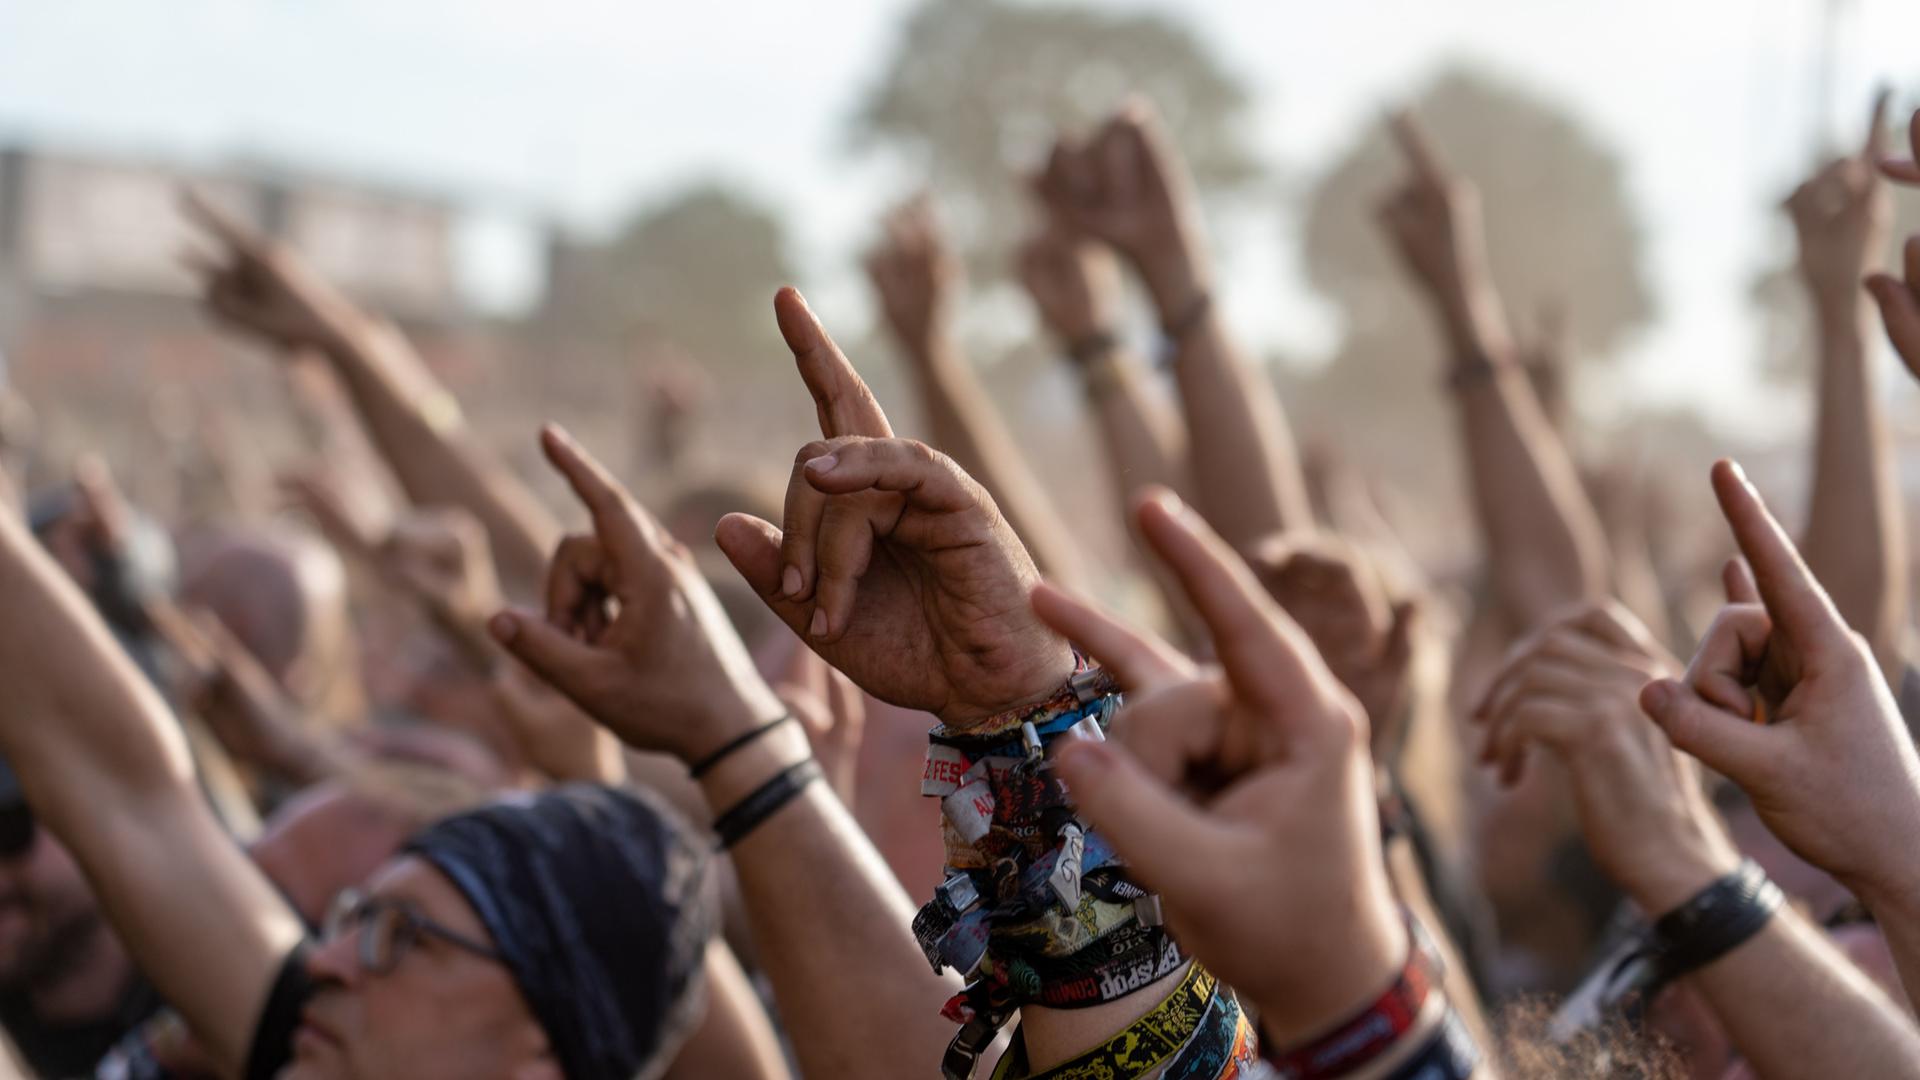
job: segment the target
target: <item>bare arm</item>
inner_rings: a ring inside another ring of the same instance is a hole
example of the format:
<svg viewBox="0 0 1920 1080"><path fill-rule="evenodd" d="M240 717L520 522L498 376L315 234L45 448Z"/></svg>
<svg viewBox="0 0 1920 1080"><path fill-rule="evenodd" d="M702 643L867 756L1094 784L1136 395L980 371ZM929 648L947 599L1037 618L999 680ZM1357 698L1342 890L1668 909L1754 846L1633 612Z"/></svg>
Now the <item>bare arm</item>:
<svg viewBox="0 0 1920 1080"><path fill-rule="evenodd" d="M569 537L558 547L550 580L548 618L516 611L494 619L495 634L517 657L635 749L667 753L685 764L700 761L731 740L782 716L787 708L764 682L689 555L570 438L551 430L543 440L547 454L591 511L595 533ZM929 1073L953 1028L938 1015L950 986L934 975L910 932L911 907L883 861L825 784L815 783L771 815L731 850L745 908L803 1072L810 1076L899 1076L901 1060L923 1060ZM703 798L716 818L786 768L809 756L807 739L796 723L781 724L725 758L699 781ZM776 590L780 577L776 548L763 553Z"/></svg>
<svg viewBox="0 0 1920 1080"><path fill-rule="evenodd" d="M818 783L736 845L732 852L743 902L760 949L761 964L773 985L784 1028L790 1032L802 1075L813 1077L888 1077L937 1074L940 1057L955 1028L939 1014L947 997L960 988L957 979L934 975L909 929L915 909L871 843L826 784ZM793 724L763 739L702 780L703 790L714 813L724 812L767 778L809 755L805 737Z"/></svg>
<svg viewBox="0 0 1920 1080"><path fill-rule="evenodd" d="M1140 361L1120 341L1116 328L1121 281L1112 255L1095 241L1073 235L1058 221L1029 240L1020 251L1020 277L1062 355L1073 361L1083 381L1104 446L1119 506L1126 507L1139 488L1154 485L1186 490L1184 434L1180 421L1151 397Z"/></svg>
<svg viewBox="0 0 1920 1080"><path fill-rule="evenodd" d="M1920 1077L1920 1036L1910 1018L1791 907L1783 907L1760 934L1689 978L1710 1003L1734 1043L1758 1075L1774 1078L1819 1078L1835 1076Z"/></svg>
<svg viewBox="0 0 1920 1080"><path fill-rule="evenodd" d="M1890 199L1877 172L1886 97L1877 101L1863 153L1831 163L1795 192L1786 204L1800 241L1800 268L1814 310L1819 346L1818 404L1811 503L1802 550L1809 567L1823 584L1846 622L1867 638L1884 671L1897 672L1907 614L1904 524L1887 425L1875 402L1873 313L1859 282L1877 267L1891 213Z"/></svg>
<svg viewBox="0 0 1920 1080"><path fill-rule="evenodd" d="M1414 168L1409 184L1390 198L1381 214L1418 284L1433 307L1448 348L1473 497L1500 603L1518 627L1533 628L1570 603L1604 596L1609 576L1605 537L1564 444L1556 436L1517 359L1500 300L1485 272L1476 192L1439 161L1409 117L1401 117L1394 128Z"/></svg>
<svg viewBox="0 0 1920 1080"><path fill-rule="evenodd" d="M707 947L707 1013L666 1073L667 1080L697 1080L721 1076L750 1080L787 1080L792 1076L772 1025L738 960L724 942L715 940Z"/></svg>
<svg viewBox="0 0 1920 1080"><path fill-rule="evenodd" d="M9 705L0 721L0 749L16 769L35 815L69 848L87 873L111 922L142 970L188 1021L225 1073L238 1073L247 1053L255 1020L283 960L302 936L299 921L213 817L197 790L184 739L165 707L71 583L13 517L0 514L0 592L9 598L0 623L0 681L8 687Z"/></svg>
<svg viewBox="0 0 1920 1080"><path fill-rule="evenodd" d="M1286 528L1311 528L1312 515L1296 448L1278 395L1228 335L1213 295L1212 273L1183 167L1145 103L1134 102L1108 123L1087 147L1057 146L1040 187L1051 207L1078 230L1108 242L1128 259L1146 286L1169 341L1188 430L1191 483L1198 506L1224 539L1241 551Z"/></svg>
<svg viewBox="0 0 1920 1080"><path fill-rule="evenodd" d="M958 288L959 267L946 248L927 204L917 200L895 211L887 220L888 240L868 259L867 266L893 334L920 391L932 444L945 452L986 487L1041 569L1052 576L1078 581L1082 572L1080 552L1000 417L984 386L955 341L950 324L951 305Z"/></svg>
<svg viewBox="0 0 1920 1080"><path fill-rule="evenodd" d="M325 355L347 391L372 440L410 498L419 505L452 505L471 511L487 531L502 573L513 589L536 591L559 528L554 519L502 464L473 444L454 397L437 383L398 328L363 311L286 250L262 240L202 202L188 200L188 210L224 248L223 260L203 265L209 308L222 320L284 348L310 347Z"/></svg>

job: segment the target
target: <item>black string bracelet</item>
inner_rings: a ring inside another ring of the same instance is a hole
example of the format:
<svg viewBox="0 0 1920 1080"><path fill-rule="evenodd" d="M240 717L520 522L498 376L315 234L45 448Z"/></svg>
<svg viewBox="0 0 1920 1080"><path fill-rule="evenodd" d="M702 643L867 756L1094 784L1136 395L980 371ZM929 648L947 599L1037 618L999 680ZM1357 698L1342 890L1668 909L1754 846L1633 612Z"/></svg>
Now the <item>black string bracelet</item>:
<svg viewBox="0 0 1920 1080"><path fill-rule="evenodd" d="M691 777L697 779L710 771L728 756L751 743L781 725L795 719L793 713L786 713L780 717L736 737L690 766Z"/></svg>
<svg viewBox="0 0 1920 1080"><path fill-rule="evenodd" d="M716 819L713 828L718 840L717 850L727 850L798 795L809 783L822 777L823 773L817 760L810 757L781 771Z"/></svg>

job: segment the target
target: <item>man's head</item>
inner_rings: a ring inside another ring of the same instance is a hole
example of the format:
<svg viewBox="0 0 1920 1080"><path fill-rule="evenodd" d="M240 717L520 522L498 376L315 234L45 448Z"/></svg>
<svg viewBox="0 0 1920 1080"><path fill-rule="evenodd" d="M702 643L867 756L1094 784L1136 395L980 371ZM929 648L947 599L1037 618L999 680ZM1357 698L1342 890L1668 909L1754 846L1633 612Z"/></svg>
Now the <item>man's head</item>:
<svg viewBox="0 0 1920 1080"><path fill-rule="evenodd" d="M348 777L325 781L299 793L278 808L249 849L249 855L310 925L320 925L329 905L342 890L365 881L411 837L434 822L478 805L488 795L485 788L455 773L425 765L381 761L370 763Z"/></svg>
<svg viewBox="0 0 1920 1080"><path fill-rule="evenodd" d="M703 951L714 924L706 849L656 798L602 788L573 786L498 802L430 826L369 880L359 905L338 913L333 933L309 955L308 970L319 986L304 1013L290 1076L303 1080L344 1077L654 1077L668 1064L698 1013Z"/></svg>
<svg viewBox="0 0 1920 1080"><path fill-rule="evenodd" d="M89 885L66 848L43 829L36 828L10 772L0 764L0 833L0 992L21 993L40 986L99 953L87 947L94 935L109 934Z"/></svg>
<svg viewBox="0 0 1920 1080"><path fill-rule="evenodd" d="M180 596L181 604L209 609L295 699L333 721L352 704L352 636L346 604L346 575L337 554L320 540L292 528L248 526L218 530L183 541Z"/></svg>

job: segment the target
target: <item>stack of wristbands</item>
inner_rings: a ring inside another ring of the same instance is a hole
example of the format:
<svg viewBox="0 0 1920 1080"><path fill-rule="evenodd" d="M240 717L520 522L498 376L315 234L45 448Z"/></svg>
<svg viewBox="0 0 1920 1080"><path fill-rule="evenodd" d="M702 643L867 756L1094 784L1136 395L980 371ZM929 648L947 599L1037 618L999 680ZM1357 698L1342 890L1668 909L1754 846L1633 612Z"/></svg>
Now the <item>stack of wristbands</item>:
<svg viewBox="0 0 1920 1080"><path fill-rule="evenodd" d="M1076 672L1057 696L960 731L939 725L931 733L921 793L942 800L947 876L913 921L914 932L935 972L955 968L968 982L942 1012L963 1028L949 1051L948 1075L968 1075L975 1056L1023 1003L1065 1009L1096 1006L1122 997L1178 971L1187 959L1160 924L1158 900L1135 883L1105 840L1080 821L1046 759L1047 747L1058 738L1101 738L1122 700L1111 678L1076 653Z"/></svg>

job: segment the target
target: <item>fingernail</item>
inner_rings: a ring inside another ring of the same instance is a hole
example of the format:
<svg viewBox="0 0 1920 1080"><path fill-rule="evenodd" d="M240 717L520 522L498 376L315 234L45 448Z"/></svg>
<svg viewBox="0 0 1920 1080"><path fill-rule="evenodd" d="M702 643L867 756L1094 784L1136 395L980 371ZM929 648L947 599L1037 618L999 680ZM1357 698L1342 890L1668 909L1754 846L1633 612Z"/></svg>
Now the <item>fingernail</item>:
<svg viewBox="0 0 1920 1080"><path fill-rule="evenodd" d="M803 586L802 574L797 567L788 565L783 572L782 587L783 594L790 597L795 596L800 592Z"/></svg>
<svg viewBox="0 0 1920 1080"><path fill-rule="evenodd" d="M807 464L807 469L815 475L825 475L834 469L837 464L837 454L828 454L811 460Z"/></svg>
<svg viewBox="0 0 1920 1080"><path fill-rule="evenodd" d="M518 628L514 618L504 613L495 615L489 622L489 627L495 638L503 643L511 642L517 634Z"/></svg>
<svg viewBox="0 0 1920 1080"><path fill-rule="evenodd" d="M810 625L810 635L817 637L825 636L827 630L827 619L823 609L815 609Z"/></svg>

